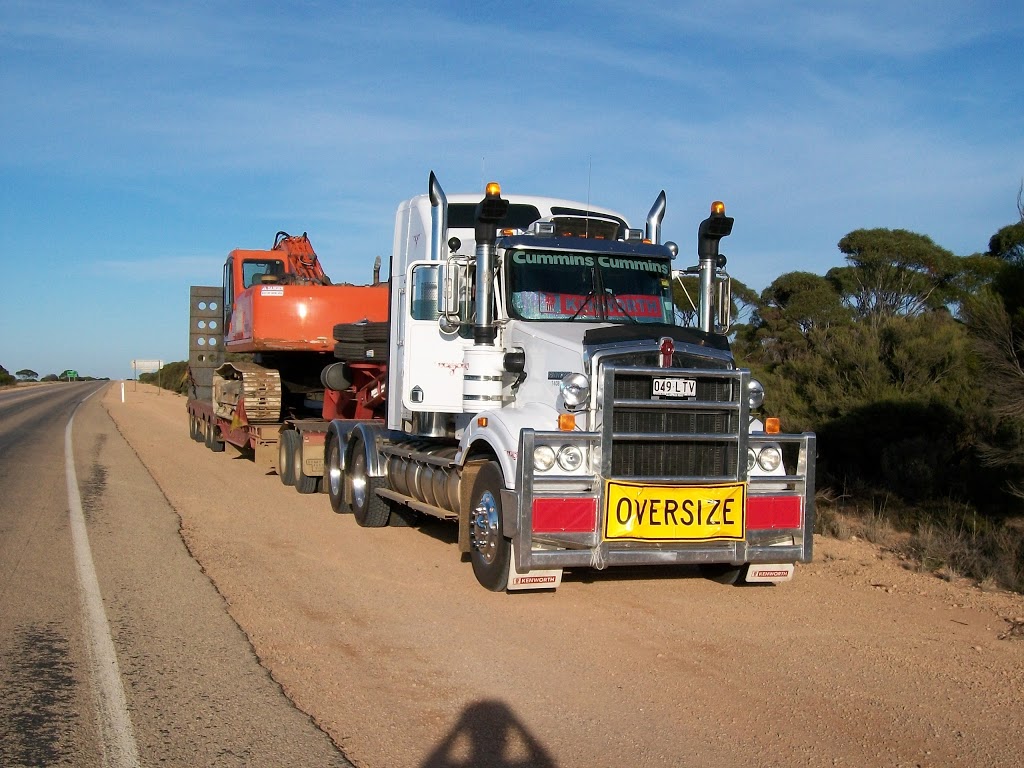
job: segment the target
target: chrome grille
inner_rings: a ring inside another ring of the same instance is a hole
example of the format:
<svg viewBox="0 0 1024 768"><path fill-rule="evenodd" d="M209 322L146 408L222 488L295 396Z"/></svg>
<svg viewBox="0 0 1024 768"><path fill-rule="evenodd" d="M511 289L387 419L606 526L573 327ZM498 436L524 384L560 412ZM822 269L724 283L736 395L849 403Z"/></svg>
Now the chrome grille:
<svg viewBox="0 0 1024 768"><path fill-rule="evenodd" d="M748 411L745 394L750 374L746 371L700 368L621 367L621 358L616 358L616 366L605 364L603 378L603 446L611 446L604 456L604 476L615 479L641 479L664 482L731 481L743 475ZM652 380L663 375L696 379L696 395L693 399L654 398Z"/></svg>

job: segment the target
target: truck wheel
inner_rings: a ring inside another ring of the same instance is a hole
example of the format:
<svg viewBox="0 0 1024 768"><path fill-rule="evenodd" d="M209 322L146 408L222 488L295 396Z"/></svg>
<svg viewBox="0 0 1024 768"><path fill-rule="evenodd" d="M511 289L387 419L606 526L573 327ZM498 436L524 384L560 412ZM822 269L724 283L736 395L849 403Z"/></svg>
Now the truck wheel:
<svg viewBox="0 0 1024 768"><path fill-rule="evenodd" d="M345 484L341 462L341 451L338 438L328 437L325 453L325 468L324 483L326 487L332 509L338 514L352 511L345 499Z"/></svg>
<svg viewBox="0 0 1024 768"><path fill-rule="evenodd" d="M213 422L206 422L205 429L205 444L212 452L224 452L224 441L217 439L216 427Z"/></svg>
<svg viewBox="0 0 1024 768"><path fill-rule="evenodd" d="M204 443L203 423L197 416L193 416L193 420L194 420L192 437L195 442Z"/></svg>
<svg viewBox="0 0 1024 768"><path fill-rule="evenodd" d="M701 574L707 579L721 584L730 585L735 585L741 582L745 574L747 565L737 566L726 563L713 563L700 565Z"/></svg>
<svg viewBox="0 0 1024 768"><path fill-rule="evenodd" d="M504 536L501 516L500 495L504 485L501 470L496 462L489 462L480 469L472 490L470 516L471 560L474 574L481 585L492 591L502 591L506 588L511 559L511 540Z"/></svg>
<svg viewBox="0 0 1024 768"><path fill-rule="evenodd" d="M290 486L295 486L295 465L296 441L297 433L290 429L279 433L277 471L283 485Z"/></svg>
<svg viewBox="0 0 1024 768"><path fill-rule="evenodd" d="M302 494L310 494L317 492L318 478L314 476L308 476L303 473L303 455L301 437L301 433L295 432L296 437L294 441L292 477L294 481L294 485L297 491Z"/></svg>
<svg viewBox="0 0 1024 768"><path fill-rule="evenodd" d="M391 511L389 503L376 495L376 490L384 485L384 478L368 476L366 456L363 440L359 439L354 443L349 469L345 476L345 480L353 514L358 524L363 527L381 527L388 524Z"/></svg>

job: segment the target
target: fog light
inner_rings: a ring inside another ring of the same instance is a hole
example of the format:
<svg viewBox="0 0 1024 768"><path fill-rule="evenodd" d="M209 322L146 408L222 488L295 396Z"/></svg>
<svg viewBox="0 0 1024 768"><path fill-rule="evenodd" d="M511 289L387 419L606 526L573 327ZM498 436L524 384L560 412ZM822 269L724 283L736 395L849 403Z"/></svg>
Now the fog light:
<svg viewBox="0 0 1024 768"><path fill-rule="evenodd" d="M766 472L772 472L780 466L782 459L781 449L776 446L767 446L761 450L757 460L758 465Z"/></svg>
<svg viewBox="0 0 1024 768"><path fill-rule="evenodd" d="M572 472L580 468L583 462L583 452L577 445L566 445L559 450L557 456L557 461L560 468L567 472Z"/></svg>
<svg viewBox="0 0 1024 768"><path fill-rule="evenodd" d="M534 466L538 471L543 472L549 471L554 466L555 460L555 450L550 446L546 445L536 446L534 452Z"/></svg>

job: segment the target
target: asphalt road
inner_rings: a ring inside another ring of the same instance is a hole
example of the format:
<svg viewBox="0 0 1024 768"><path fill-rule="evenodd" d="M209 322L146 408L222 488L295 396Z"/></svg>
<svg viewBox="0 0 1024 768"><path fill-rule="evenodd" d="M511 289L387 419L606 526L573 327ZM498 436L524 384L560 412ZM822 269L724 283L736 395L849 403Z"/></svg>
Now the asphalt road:
<svg viewBox="0 0 1024 768"><path fill-rule="evenodd" d="M184 398L139 385L120 398L117 383L83 403L72 422L73 484L65 463L69 416L95 385L80 384L0 394L0 766L50 765L291 766L347 765L335 745L359 768L670 766L721 768L725 766L1020 766L1024 738L1024 598L917 571L911 562L865 542L815 538L815 562L799 567L794 581L777 587L731 588L709 582L687 568L577 570L553 593L506 595L482 590L457 552L454 527L432 522L409 528L361 529L350 515L335 515L323 494L301 495L235 452L213 453L189 438Z"/></svg>
<svg viewBox="0 0 1024 768"><path fill-rule="evenodd" d="M256 657L245 635L227 613L227 604L186 549L179 534L179 518L93 394L104 388L102 383L71 383L19 388L0 392L0 766L301 766L350 766L328 737L294 707Z"/></svg>

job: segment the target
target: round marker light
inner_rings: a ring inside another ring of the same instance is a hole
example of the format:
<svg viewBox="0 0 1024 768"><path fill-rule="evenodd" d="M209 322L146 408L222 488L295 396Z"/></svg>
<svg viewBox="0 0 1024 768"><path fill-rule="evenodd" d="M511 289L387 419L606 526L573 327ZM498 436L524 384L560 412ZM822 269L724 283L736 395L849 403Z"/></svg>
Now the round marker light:
<svg viewBox="0 0 1024 768"><path fill-rule="evenodd" d="M535 446L534 453L534 466L538 471L543 472L549 471L554 465L556 457L554 449L550 446L546 445Z"/></svg>
<svg viewBox="0 0 1024 768"><path fill-rule="evenodd" d="M752 448L748 448L747 455L747 471L748 473L752 471L756 463L757 459L757 452Z"/></svg>
<svg viewBox="0 0 1024 768"><path fill-rule="evenodd" d="M559 450L557 456L557 461L560 468L567 472L572 472L580 468L583 462L583 451L576 445L566 445Z"/></svg>
<svg viewBox="0 0 1024 768"><path fill-rule="evenodd" d="M559 386L563 401L568 408L572 409L577 408L586 403L590 392L590 383L587 377L581 373L569 373L561 381Z"/></svg>

